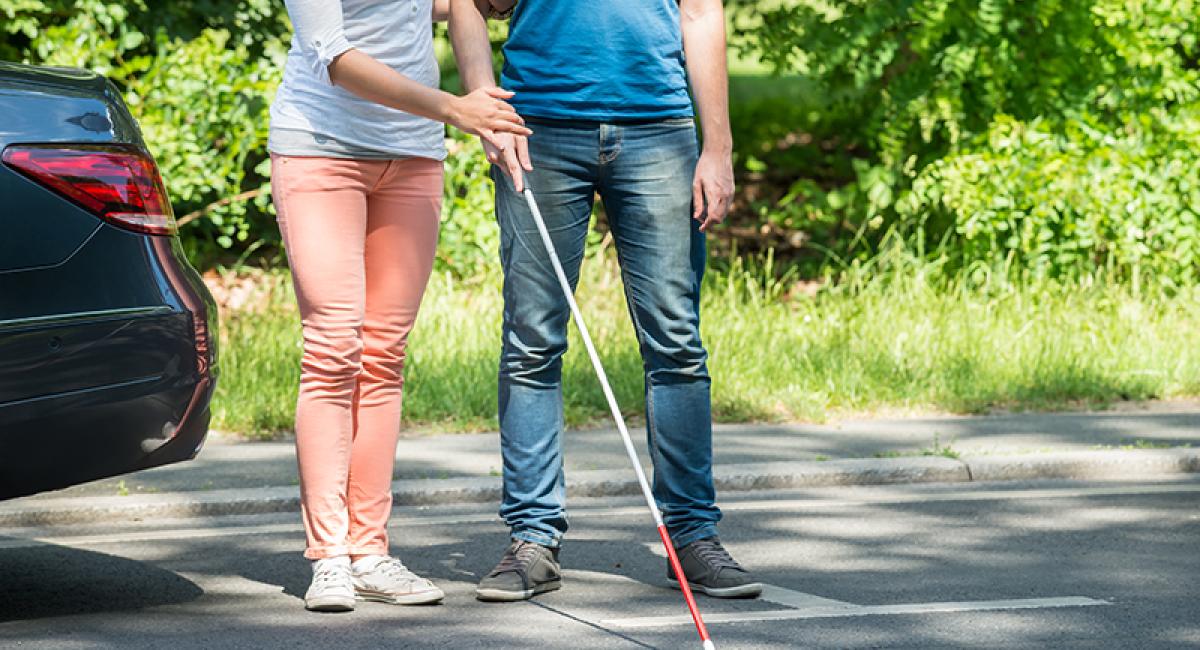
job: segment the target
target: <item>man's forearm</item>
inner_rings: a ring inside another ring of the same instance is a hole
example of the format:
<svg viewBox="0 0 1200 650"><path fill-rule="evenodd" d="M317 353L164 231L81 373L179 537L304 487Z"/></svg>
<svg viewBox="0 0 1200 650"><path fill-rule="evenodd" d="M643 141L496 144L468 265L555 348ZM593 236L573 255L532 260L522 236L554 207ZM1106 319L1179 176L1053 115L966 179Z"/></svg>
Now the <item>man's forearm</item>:
<svg viewBox="0 0 1200 650"><path fill-rule="evenodd" d="M495 86L495 79L492 64L492 54L486 19L489 8L488 0L450 0L450 17L449 28L454 52L463 86L465 90L472 91L481 87Z"/></svg>
<svg viewBox="0 0 1200 650"><path fill-rule="evenodd" d="M726 54L726 37L724 9L721 0L682 0L681 5L681 22L687 69L699 113L705 150L725 154L733 150L728 111L728 78Z"/></svg>

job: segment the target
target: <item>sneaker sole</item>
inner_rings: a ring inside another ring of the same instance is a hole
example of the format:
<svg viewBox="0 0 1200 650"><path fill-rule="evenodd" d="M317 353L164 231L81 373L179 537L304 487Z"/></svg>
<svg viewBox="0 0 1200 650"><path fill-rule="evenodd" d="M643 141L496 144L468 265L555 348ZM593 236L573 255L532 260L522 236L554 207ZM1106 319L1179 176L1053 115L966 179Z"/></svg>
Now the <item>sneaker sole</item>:
<svg viewBox="0 0 1200 650"><path fill-rule="evenodd" d="M361 591L356 592L357 600L383 603L397 605L427 605L440 603L444 598L444 592L439 589L435 589L403 595L394 595L381 592Z"/></svg>
<svg viewBox="0 0 1200 650"><path fill-rule="evenodd" d="M743 598L751 598L758 597L762 591L762 584L756 582L737 586L721 588L709 587L688 581L693 592L703 593L711 597L728 599ZM668 578L672 587L676 589L680 589L679 582L672 576Z"/></svg>
<svg viewBox="0 0 1200 650"><path fill-rule="evenodd" d="M318 597L306 599L305 604L306 609L310 611L321 612L346 612L355 610L355 599L337 596L332 597Z"/></svg>
<svg viewBox="0 0 1200 650"><path fill-rule="evenodd" d="M510 602L527 600L538 594L556 590L561 588L561 580L555 580L537 585L533 588L519 591L509 591L500 589L478 588L475 593L478 600L488 602Z"/></svg>

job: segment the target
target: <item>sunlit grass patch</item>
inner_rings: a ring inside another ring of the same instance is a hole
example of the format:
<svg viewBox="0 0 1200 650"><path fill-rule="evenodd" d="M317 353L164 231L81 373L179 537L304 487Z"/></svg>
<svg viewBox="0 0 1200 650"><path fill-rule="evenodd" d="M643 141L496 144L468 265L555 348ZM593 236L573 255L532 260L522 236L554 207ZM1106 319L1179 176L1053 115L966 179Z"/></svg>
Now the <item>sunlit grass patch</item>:
<svg viewBox="0 0 1200 650"><path fill-rule="evenodd" d="M707 276L701 328L710 354L715 419L722 421L820 420L878 410L985 412L992 409L1042 409L1105 405L1113 402L1200 394L1200 289L1171 295L1100 283L1064 285L1049 281L977 283L942 278L919 264L851 275L811 296L795 290L790 279L780 280L767 265L735 263ZM494 429L501 312L499 280L462 281L443 274L432 279L410 347L405 393L405 427L448 431ZM286 290L272 291L260 308L227 315L223 322L223 371L214 407L216 428L257 436L291 428L299 367L300 333L293 300ZM578 296L625 414L639 418L644 412L641 362L614 263L609 260L593 257L586 262ZM570 426L603 422L608 415L605 403L573 326L564 369L565 415ZM269 275L287 289L286 275Z"/></svg>

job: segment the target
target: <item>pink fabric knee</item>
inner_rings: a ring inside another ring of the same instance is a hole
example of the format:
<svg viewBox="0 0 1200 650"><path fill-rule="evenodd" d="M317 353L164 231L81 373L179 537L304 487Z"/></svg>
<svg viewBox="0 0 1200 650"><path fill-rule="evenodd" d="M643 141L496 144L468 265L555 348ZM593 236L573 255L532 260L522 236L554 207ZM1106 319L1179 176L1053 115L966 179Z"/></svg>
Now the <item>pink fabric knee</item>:
<svg viewBox="0 0 1200 650"><path fill-rule="evenodd" d="M386 525L391 506L391 479L400 420L406 341L415 321L435 254L442 193L442 162L423 158L384 161L272 156L272 191L293 276L303 327L303 352L296 420L296 436L303 518L307 539L306 558L388 554Z"/></svg>

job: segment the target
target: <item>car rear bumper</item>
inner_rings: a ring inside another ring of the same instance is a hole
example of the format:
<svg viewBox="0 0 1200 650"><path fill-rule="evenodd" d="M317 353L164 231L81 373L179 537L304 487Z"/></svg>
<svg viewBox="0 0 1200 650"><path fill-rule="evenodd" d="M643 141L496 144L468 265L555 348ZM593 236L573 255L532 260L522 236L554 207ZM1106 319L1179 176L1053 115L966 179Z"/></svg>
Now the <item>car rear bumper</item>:
<svg viewBox="0 0 1200 650"><path fill-rule="evenodd" d="M76 313L61 317L9 320L0 329L0 500L26 495L192 458L202 447L210 419L209 405L218 377L215 304L196 272L188 265L174 237L142 237L143 258L161 293L157 305Z"/></svg>

